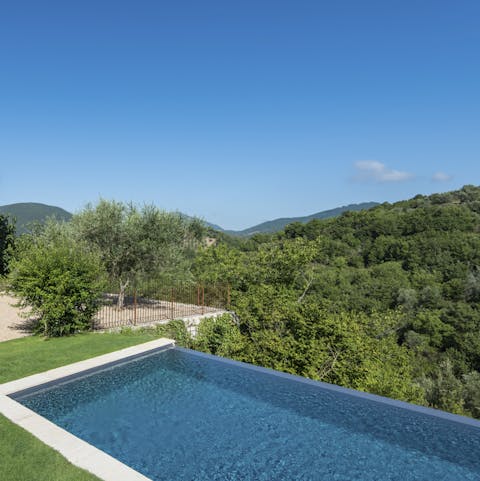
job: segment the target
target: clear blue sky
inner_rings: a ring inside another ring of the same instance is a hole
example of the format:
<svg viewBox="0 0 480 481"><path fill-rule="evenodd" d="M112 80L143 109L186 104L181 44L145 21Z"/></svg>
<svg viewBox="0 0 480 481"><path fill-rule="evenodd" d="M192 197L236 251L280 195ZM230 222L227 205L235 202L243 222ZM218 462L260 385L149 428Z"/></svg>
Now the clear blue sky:
<svg viewBox="0 0 480 481"><path fill-rule="evenodd" d="M163 208L197 215L228 228L243 228L275 217L307 214L353 202L396 200L422 193L451 190L468 183L480 184L480 1L476 0L340 0L144 1L3 1L0 13L0 204L24 201L44 202L75 210L100 197L154 203Z"/></svg>

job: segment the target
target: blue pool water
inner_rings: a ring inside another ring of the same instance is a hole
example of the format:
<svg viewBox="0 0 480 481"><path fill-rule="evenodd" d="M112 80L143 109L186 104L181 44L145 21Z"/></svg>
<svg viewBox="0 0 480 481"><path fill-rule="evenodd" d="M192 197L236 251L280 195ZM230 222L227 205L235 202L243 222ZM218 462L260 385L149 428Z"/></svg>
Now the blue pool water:
<svg viewBox="0 0 480 481"><path fill-rule="evenodd" d="M458 422L373 400L313 383L178 348L171 348L32 391L12 396L26 406L154 480L183 481L277 480L408 481L457 481L480 480L480 430L478 426Z"/></svg>

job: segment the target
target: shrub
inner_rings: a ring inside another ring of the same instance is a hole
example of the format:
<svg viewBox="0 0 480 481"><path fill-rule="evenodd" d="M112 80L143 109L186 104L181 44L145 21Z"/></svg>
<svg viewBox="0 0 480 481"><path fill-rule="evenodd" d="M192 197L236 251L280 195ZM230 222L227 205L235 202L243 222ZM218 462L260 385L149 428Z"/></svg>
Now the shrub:
<svg viewBox="0 0 480 481"><path fill-rule="evenodd" d="M463 376L464 384L464 389L465 407L467 414L480 419L480 373L476 371L473 371Z"/></svg>
<svg viewBox="0 0 480 481"><path fill-rule="evenodd" d="M58 226L50 226L44 232L24 243L13 262L10 277L10 288L18 297L20 307L29 307L32 315L37 318L35 331L49 337L63 336L91 328L93 316L98 309L103 285L103 268L98 254L72 239L65 230Z"/></svg>
<svg viewBox="0 0 480 481"><path fill-rule="evenodd" d="M230 314L224 314L217 317L203 318L198 327L196 336L193 340L193 348L204 352L243 360L241 353L243 349L243 339L236 323Z"/></svg>
<svg viewBox="0 0 480 481"><path fill-rule="evenodd" d="M156 335L164 337L175 340L177 345L184 347L190 347L192 340L184 321L180 319L175 319L177 320L172 320L165 324L160 324L156 326L155 331Z"/></svg>

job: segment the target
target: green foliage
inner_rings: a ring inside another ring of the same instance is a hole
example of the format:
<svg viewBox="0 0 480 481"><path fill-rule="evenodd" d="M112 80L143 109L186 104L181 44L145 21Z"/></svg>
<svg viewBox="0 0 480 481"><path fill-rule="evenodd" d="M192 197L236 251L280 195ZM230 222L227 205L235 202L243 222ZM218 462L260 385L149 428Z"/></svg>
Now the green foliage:
<svg viewBox="0 0 480 481"><path fill-rule="evenodd" d="M164 324L157 325L154 330L156 336L160 337L164 337L175 340L177 345L188 348L191 347L192 339L189 333L183 320L176 319Z"/></svg>
<svg viewBox="0 0 480 481"><path fill-rule="evenodd" d="M431 377L423 379L423 384L425 389L427 402L433 407L455 413L462 414L464 411L463 386L461 380L456 377L453 368L452 363L446 358L435 371Z"/></svg>
<svg viewBox="0 0 480 481"><path fill-rule="evenodd" d="M244 343L239 328L234 319L231 315L227 314L220 316L207 318L203 319L197 329L196 335L192 342L192 348L205 352L226 357L237 358L241 357L244 347Z"/></svg>
<svg viewBox="0 0 480 481"><path fill-rule="evenodd" d="M159 324L155 326L140 327L140 328L123 327L120 331L122 335L137 337L139 334L144 335L150 335L154 337L163 337L175 340L177 345L188 348L190 348L192 344L192 337L188 331L184 321L180 319L176 319L165 323Z"/></svg>
<svg viewBox="0 0 480 481"><path fill-rule="evenodd" d="M477 371L473 371L463 376L463 380L464 384L463 388L464 406L467 413L476 418L480 418L480 373Z"/></svg>
<svg viewBox="0 0 480 481"><path fill-rule="evenodd" d="M204 282L216 281L229 282L232 286L232 308L238 316L238 323L234 328L236 349L227 348L232 357L261 365L376 393L426 404L464 414L479 416L478 399L480 358L480 187L466 186L459 191L429 196L418 196L411 200L379 206L359 212L346 212L337 218L289 224L282 234L253 238L243 244L224 242L199 254L194 263L194 274ZM222 336L228 337L221 326L210 326L202 331L202 341L197 347L208 352L218 352L223 349Z"/></svg>
<svg viewBox="0 0 480 481"><path fill-rule="evenodd" d="M9 263L11 252L13 248L14 242L15 229L14 225L9 217L0 214L0 277L8 273Z"/></svg>
<svg viewBox="0 0 480 481"><path fill-rule="evenodd" d="M63 336L90 328L93 315L97 311L103 286L103 271L98 254L82 244L73 241L66 230L55 224L49 224L42 235L32 238L30 242L24 242L17 254L17 258L12 264L12 271L10 275L10 288L19 297L21 306L31 308L31 315L37 316L36 330L48 337Z"/></svg>
<svg viewBox="0 0 480 481"><path fill-rule="evenodd" d="M132 282L142 278L158 278L168 282L188 279L190 262L202 238L204 230L200 222L194 219L188 219L180 214L163 212L152 205L147 205L141 208L112 201L101 200L96 206L89 205L72 219L73 230L79 240L94 246L98 249L111 281L118 284L121 292Z"/></svg>
<svg viewBox="0 0 480 481"><path fill-rule="evenodd" d="M237 249L229 247L223 243L213 248L205 248L200 250L193 263L193 272L195 276L199 281L209 283L227 283L233 286L241 283L246 274L245 267L243 264L244 258L244 254Z"/></svg>
<svg viewBox="0 0 480 481"><path fill-rule="evenodd" d="M253 286L237 305L238 323L230 315L202 320L192 346L196 349L312 378L414 402L423 402L423 392L413 380L412 359L407 349L398 345L393 330L385 332L386 326L396 326L399 318L380 315L368 316L331 313L313 303L304 304L298 302L294 290L269 286Z"/></svg>

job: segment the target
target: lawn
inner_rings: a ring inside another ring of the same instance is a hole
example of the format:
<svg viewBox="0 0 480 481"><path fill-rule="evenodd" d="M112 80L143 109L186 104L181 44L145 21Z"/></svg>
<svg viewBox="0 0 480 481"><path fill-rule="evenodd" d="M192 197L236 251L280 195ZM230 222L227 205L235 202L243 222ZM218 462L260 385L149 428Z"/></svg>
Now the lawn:
<svg viewBox="0 0 480 481"><path fill-rule="evenodd" d="M162 336L160 331L99 334L91 333L46 340L39 337L29 337L0 343L0 383L6 382L50 369L155 339ZM24 430L0 415L0 481L99 481L97 477L72 465L56 451L48 447Z"/></svg>

